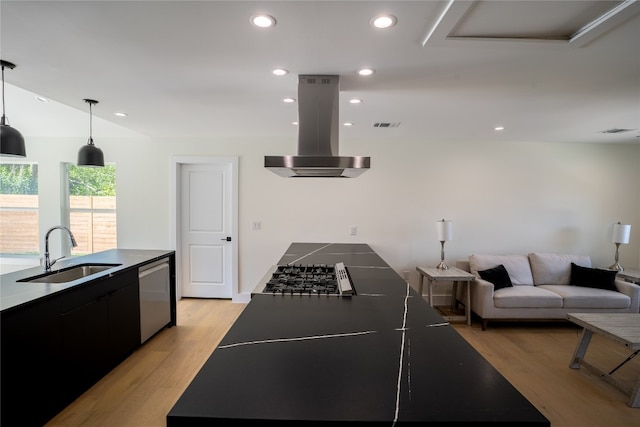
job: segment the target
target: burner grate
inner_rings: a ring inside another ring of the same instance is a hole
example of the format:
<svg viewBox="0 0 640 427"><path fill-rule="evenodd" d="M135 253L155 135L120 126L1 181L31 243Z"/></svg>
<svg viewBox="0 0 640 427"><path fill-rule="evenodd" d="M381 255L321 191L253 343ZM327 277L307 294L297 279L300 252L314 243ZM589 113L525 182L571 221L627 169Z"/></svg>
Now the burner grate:
<svg viewBox="0 0 640 427"><path fill-rule="evenodd" d="M311 265L290 265L278 266L267 283L263 293L284 294L298 294L321 295L340 294L340 290L336 273L335 267L322 264L315 264Z"/></svg>

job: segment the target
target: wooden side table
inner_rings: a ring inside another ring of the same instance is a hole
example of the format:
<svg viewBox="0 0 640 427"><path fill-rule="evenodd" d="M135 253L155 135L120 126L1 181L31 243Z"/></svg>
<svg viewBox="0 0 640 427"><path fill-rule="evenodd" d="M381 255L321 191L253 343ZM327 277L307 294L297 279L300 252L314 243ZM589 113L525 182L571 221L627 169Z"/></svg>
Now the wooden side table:
<svg viewBox="0 0 640 427"><path fill-rule="evenodd" d="M446 270L440 269L433 267L421 267L419 266L415 268L419 274L419 292L422 297L423 291L423 284L425 276L428 282L428 287L429 305L433 307L433 284L440 281L447 282L453 282L452 299L452 308L455 308L456 300L457 286L458 282L465 282L466 293L465 308L465 316L442 316L446 321L455 321L466 320L467 325L471 325L471 318L470 307L471 303L470 288L470 282L476 279L474 275L456 267L450 268Z"/></svg>
<svg viewBox="0 0 640 427"><path fill-rule="evenodd" d="M632 283L639 284L640 284L640 270L634 269L626 269L623 271L621 271L617 273L616 278L622 279Z"/></svg>

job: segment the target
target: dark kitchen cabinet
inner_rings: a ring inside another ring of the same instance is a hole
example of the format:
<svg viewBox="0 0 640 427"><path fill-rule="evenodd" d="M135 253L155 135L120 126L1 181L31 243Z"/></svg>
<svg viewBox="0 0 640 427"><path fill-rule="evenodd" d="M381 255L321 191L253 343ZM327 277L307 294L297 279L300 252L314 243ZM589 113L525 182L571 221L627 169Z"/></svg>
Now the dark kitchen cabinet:
<svg viewBox="0 0 640 427"><path fill-rule="evenodd" d="M107 322L108 314L107 302L106 298L99 301L95 300L88 302L84 305L66 313L62 314L62 342L65 379L64 390L68 400L70 402L80 395L107 372L108 362L107 352L108 348L108 326Z"/></svg>
<svg viewBox="0 0 640 427"><path fill-rule="evenodd" d="M137 267L109 277L101 278L23 306L2 312L1 334L0 409L2 426L42 426L132 353L140 344L139 293Z"/></svg>
<svg viewBox="0 0 640 427"><path fill-rule="evenodd" d="M0 396L1 424L5 426L41 426L63 408L67 403L59 391L63 380L61 373L62 360L61 356L62 330L60 318L62 299L58 296L35 302L18 309L2 312L1 321L1 346L2 356L0 360L1 384Z"/></svg>
<svg viewBox="0 0 640 427"><path fill-rule="evenodd" d="M139 297L137 271L133 270L69 293L63 297L62 328L62 357L64 361L65 392L70 403L74 400L132 353L140 344Z"/></svg>
<svg viewBox="0 0 640 427"><path fill-rule="evenodd" d="M134 277L130 279L129 285L118 290L110 296L108 301L109 329L108 333L109 337L109 352L112 366L109 368L111 369L128 357L141 344L140 329L140 300L138 279L136 270Z"/></svg>

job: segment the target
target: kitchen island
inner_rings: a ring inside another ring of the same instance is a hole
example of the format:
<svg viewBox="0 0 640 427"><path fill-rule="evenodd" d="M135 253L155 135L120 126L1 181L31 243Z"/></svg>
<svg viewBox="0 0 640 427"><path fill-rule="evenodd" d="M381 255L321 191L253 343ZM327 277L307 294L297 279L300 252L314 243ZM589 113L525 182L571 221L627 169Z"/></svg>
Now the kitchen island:
<svg viewBox="0 0 640 427"><path fill-rule="evenodd" d="M21 281L26 278L43 274L43 267L39 266L12 272L1 275L0 312L6 312L32 303L55 294L60 294L85 285L96 280L103 280L115 274L119 274L128 270L135 269L163 258L175 256L175 251L170 250L118 249L113 249L86 255L61 259L52 267L52 273L70 268L77 265L86 264L113 264L118 266L101 273L88 277L64 283L49 283L45 281L38 283L26 283ZM175 303L172 307L172 324L175 325Z"/></svg>
<svg viewBox="0 0 640 427"><path fill-rule="evenodd" d="M353 296L256 294L167 416L167 426L207 425L215 421L246 423L272 421L294 423L376 423L388 425L412 422L439 424L463 424L470 423L549 426L549 421L470 345L366 244L293 243L277 264L329 264L344 262L356 292Z"/></svg>
<svg viewBox="0 0 640 427"><path fill-rule="evenodd" d="M160 312L162 321L154 324L156 332L164 327L176 325L175 282L175 252L159 250L122 250L116 249L62 260L54 265L51 272L44 272L42 267L35 267L2 275L0 293L1 356L0 361L0 425L39 426L44 424L124 360L141 345L142 318L141 302L147 300L144 290L155 284L163 291L154 293L154 306L154 312ZM149 271L157 266L163 277L156 275L145 278L145 286L140 285L141 271Z"/></svg>

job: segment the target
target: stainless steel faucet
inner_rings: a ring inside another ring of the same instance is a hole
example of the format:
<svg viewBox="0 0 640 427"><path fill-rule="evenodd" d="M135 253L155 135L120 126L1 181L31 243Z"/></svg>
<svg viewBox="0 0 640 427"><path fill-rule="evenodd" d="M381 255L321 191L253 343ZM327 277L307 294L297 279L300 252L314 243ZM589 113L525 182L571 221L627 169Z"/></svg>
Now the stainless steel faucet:
<svg viewBox="0 0 640 427"><path fill-rule="evenodd" d="M72 233L69 228L62 226L55 226L50 228L47 232L45 236L45 251L44 258L45 256L44 271L46 272L50 272L53 265L60 259L65 258L63 256L52 261L50 261L49 246L49 236L52 231L56 229L60 229L66 231L69 235L72 246L76 248L77 244L76 241Z"/></svg>

